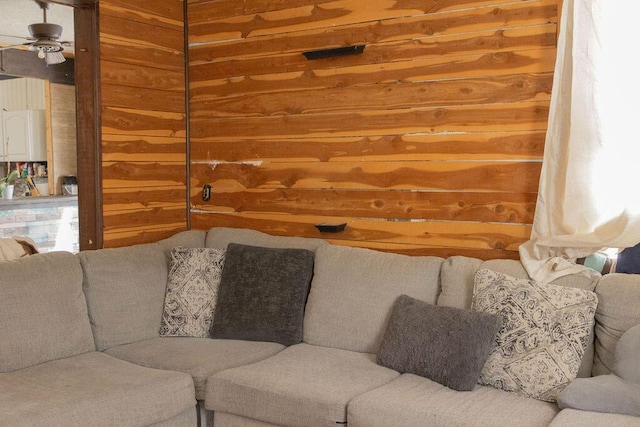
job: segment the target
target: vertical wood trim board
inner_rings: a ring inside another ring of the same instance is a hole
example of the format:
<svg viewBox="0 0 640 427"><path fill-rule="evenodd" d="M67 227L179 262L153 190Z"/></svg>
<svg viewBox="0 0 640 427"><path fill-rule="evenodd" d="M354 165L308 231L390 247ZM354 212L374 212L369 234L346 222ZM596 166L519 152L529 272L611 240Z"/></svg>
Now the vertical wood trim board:
<svg viewBox="0 0 640 427"><path fill-rule="evenodd" d="M151 2L143 0L100 0L99 5L101 104L102 126L101 130L103 223L104 247L110 247L155 241L187 228L186 126L184 21L182 0L155 0Z"/></svg>
<svg viewBox="0 0 640 427"><path fill-rule="evenodd" d="M273 234L323 237L335 243L412 254L447 255L461 254L483 258L516 258L518 245L528 239L536 201L556 51L558 0L459 0L455 1L349 0L216 1L188 0L191 218L192 228L207 229L212 226L249 227ZM131 134L162 138L147 143L158 148L183 134L174 130L175 112L137 112L135 107L105 106L105 130L116 135L122 121L141 124ZM308 61L302 51L366 44L363 54ZM320 234L313 224L347 222L347 228L339 234ZM104 171L120 190L134 173L116 179L118 172ZM202 201L202 186L212 185L211 200ZM138 155L129 153L123 161L129 166ZM153 172L140 172L145 181L152 181ZM114 37L113 44L126 45L132 42ZM148 130L147 119L158 125Z"/></svg>

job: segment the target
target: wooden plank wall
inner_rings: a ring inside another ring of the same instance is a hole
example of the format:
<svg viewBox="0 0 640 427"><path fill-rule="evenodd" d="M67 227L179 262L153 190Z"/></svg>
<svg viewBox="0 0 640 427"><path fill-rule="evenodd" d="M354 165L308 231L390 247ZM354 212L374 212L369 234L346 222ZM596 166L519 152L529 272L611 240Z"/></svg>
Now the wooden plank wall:
<svg viewBox="0 0 640 427"><path fill-rule="evenodd" d="M187 227L186 124L184 33L184 5L182 0L99 0L101 105L102 123L102 184L104 231L104 247L112 247L159 240Z"/></svg>
<svg viewBox="0 0 640 427"><path fill-rule="evenodd" d="M207 229L211 226L248 227L274 234L325 237L336 243L412 254L467 255L482 258L516 258L518 245L529 238L541 165L556 50L558 0L284 0L280 1L188 0L191 158L191 218L193 228ZM310 61L302 55L302 51L365 44L364 54ZM343 233L320 235L314 223L348 223ZM200 192L206 183L213 187L211 200L203 203Z"/></svg>
<svg viewBox="0 0 640 427"><path fill-rule="evenodd" d="M487 258L516 258L518 245L528 239L536 200L555 60L558 0L418 0L286 0L280 1L188 0L191 149L191 219L193 228L207 229L211 226L248 227L274 234L325 237L336 243L413 254L446 256L458 254ZM307 61L302 51L359 44L367 45L362 55ZM320 235L313 224L347 222L344 233ZM211 200L203 203L200 192L206 183L213 187Z"/></svg>

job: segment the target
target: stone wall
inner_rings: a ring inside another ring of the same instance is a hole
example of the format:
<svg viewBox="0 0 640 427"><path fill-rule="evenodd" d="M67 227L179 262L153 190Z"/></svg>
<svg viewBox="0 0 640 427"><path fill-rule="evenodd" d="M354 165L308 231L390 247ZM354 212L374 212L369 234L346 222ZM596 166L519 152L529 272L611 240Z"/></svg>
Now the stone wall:
<svg viewBox="0 0 640 427"><path fill-rule="evenodd" d="M44 197L36 199L28 199L0 200L0 237L25 236L34 240L40 252L59 251L67 251L75 253L79 251L78 228L78 212L77 197Z"/></svg>

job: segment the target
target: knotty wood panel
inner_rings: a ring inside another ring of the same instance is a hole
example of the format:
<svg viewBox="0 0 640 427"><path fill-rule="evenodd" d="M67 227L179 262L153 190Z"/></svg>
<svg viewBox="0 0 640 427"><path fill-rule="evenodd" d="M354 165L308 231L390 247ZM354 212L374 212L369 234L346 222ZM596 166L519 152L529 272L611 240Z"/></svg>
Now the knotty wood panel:
<svg viewBox="0 0 640 427"><path fill-rule="evenodd" d="M185 188L181 185L172 186L168 185L163 187L140 187L135 191L128 187L122 188L108 188L104 190L103 197L106 209L105 212L117 211L138 211L144 209L171 208L175 209L184 208Z"/></svg>
<svg viewBox="0 0 640 427"><path fill-rule="evenodd" d="M410 85L391 83L361 86L354 86L319 89L306 91L305 96L293 98L287 93L251 94L200 102L192 102L191 107L197 112L206 111L207 115L218 118L227 116L231 117L262 116L332 112L378 110L392 110L423 107L426 95L434 104L442 106L480 104L489 104L498 102L549 101L552 86L553 74L540 75L513 75L492 77L483 79L477 78L458 80L447 80L420 82Z"/></svg>
<svg viewBox="0 0 640 427"><path fill-rule="evenodd" d="M112 0L100 0L101 103L102 123L102 185L104 246L111 247L129 244L154 241L187 228L186 125L183 1L179 0L160 0L156 2Z"/></svg>
<svg viewBox="0 0 640 427"><path fill-rule="evenodd" d="M335 243L419 255L465 255L486 258L515 258L519 244L529 238L537 194L556 52L558 2L554 0L508 1L323 0L319 1L296 0L237 2L226 0L189 0L190 202L192 227L202 229L218 226L254 228L272 234L330 238ZM362 55L306 61L302 51L366 43ZM321 236L313 224L347 222L345 232ZM202 201L201 188L206 184L213 186L211 201Z"/></svg>
<svg viewBox="0 0 640 427"><path fill-rule="evenodd" d="M555 0L537 0L503 4L499 7L481 7L446 13L428 14L406 18L391 19L365 22L333 27L331 24L309 30L292 31L282 28L280 34L273 34L256 37L249 37L242 34L242 30L230 37L228 33L219 34L215 29L210 33L201 35L189 28L189 41L195 49L206 49L213 58L241 58L287 52L295 52L364 43L376 43L446 35L537 24L541 25L557 19L557 5ZM360 0L360 9L367 9L369 5Z"/></svg>
<svg viewBox="0 0 640 427"><path fill-rule="evenodd" d="M139 225L126 228L120 228L116 231L106 231L103 233L105 242L104 247L110 248L133 245L143 243L147 243L156 242L162 239L168 238L177 233L185 230L183 221L181 221L174 224L162 224L156 227L158 228L143 227Z"/></svg>
<svg viewBox="0 0 640 427"><path fill-rule="evenodd" d="M253 228L270 234L328 238L337 242L341 241L407 244L419 245L434 248L462 248L482 250L505 250L516 251L522 239L529 238L530 226L515 224L433 221L386 221L347 217L268 214L231 214L217 213L204 215L200 212L193 212L192 219L194 228L207 229L213 218L215 226ZM337 234L329 233L321 233L312 225L334 221L348 223L345 231Z"/></svg>
<svg viewBox="0 0 640 427"><path fill-rule="evenodd" d="M281 189L225 191L216 191L212 202L203 202L199 188L192 189L191 206L201 211L236 213L283 213L307 215L319 214L324 216L361 217L369 218L424 219L455 221L495 221L509 223L532 223L536 199L536 193L454 192L428 191L390 191L333 189L329 191L319 191L315 189Z"/></svg>
<svg viewBox="0 0 640 427"><path fill-rule="evenodd" d="M390 135L366 137L337 137L274 139L256 139L252 140L192 138L191 157L206 163L210 161L227 162L260 161L287 162L314 161L360 161L364 159L378 161L387 160L391 161L446 160L465 160L542 159L545 135L544 131L518 132L445 133L402 135Z"/></svg>
<svg viewBox="0 0 640 427"><path fill-rule="evenodd" d="M290 9L313 5L321 5L335 2L335 0L291 0L276 2L269 0L254 0L250 2L242 2L235 0L188 0L189 8L189 23L206 22L221 18L263 13L286 9ZM495 0L480 1L476 0L403 0L395 2L397 9L406 9L419 10L425 13L432 13L440 11L464 8L470 5L479 6L500 3Z"/></svg>
<svg viewBox="0 0 640 427"><path fill-rule="evenodd" d="M109 84L126 87L135 87L149 89L156 89L165 91L178 92L183 94L185 90L185 77L183 71L177 71L155 68L110 61L102 59L101 62L101 82L104 84Z"/></svg>
<svg viewBox="0 0 640 427"><path fill-rule="evenodd" d="M336 68L316 69L310 71L266 74L209 80L206 69L211 65L191 67L190 97L194 101L223 97L230 97L253 93L267 93L296 92L304 90L336 87L363 86L368 84L393 83L399 84L446 79L454 79L489 76L497 77L502 75L545 73L553 72L556 52L550 49L509 52L488 53L478 55L474 54L452 57L444 57L437 55L433 58ZM289 93L295 100L296 93Z"/></svg>
<svg viewBox="0 0 640 427"><path fill-rule="evenodd" d="M210 183L215 191L234 191L248 189L299 188L312 189L381 189L414 190L479 191L517 193L537 192L541 162L482 162L478 161L418 162L388 162L324 162L302 163L274 163L254 164L249 163L193 164L192 183L198 186Z"/></svg>
<svg viewBox="0 0 640 427"><path fill-rule="evenodd" d="M266 57L247 58L240 61L231 61L220 58L212 58L210 49L206 46L192 49L190 63L199 74L192 74L195 79L200 80L200 75L207 79L226 78L236 76L265 74L274 70L281 72L305 71L336 67L331 66L339 62L340 68L371 64L384 64L388 62L414 61L420 59L432 59L450 55L492 53L528 50L554 46L556 39L555 25L547 25L499 30L495 30L426 38L417 40L413 39L394 42L370 43L366 46L366 55L309 61L298 52L275 53Z"/></svg>
<svg viewBox="0 0 640 427"><path fill-rule="evenodd" d="M117 188L129 188L133 191L137 191L143 187L149 188L154 187L174 187L180 185L185 185L184 167L184 163L173 163L163 162L151 163L133 162L129 163L125 162L103 162L103 180L102 184L104 189Z"/></svg>
<svg viewBox="0 0 640 427"><path fill-rule="evenodd" d="M258 138L266 136L280 138L302 136L311 137L334 136L370 136L383 134L407 134L424 132L517 131L521 130L536 131L545 129L549 112L548 103L530 102L523 103L436 107L356 112L325 113L312 115L294 114L283 116L239 117L216 119L207 111L191 110L191 132L195 138Z"/></svg>
<svg viewBox="0 0 640 427"><path fill-rule="evenodd" d="M156 161L169 162L185 162L186 158L186 143L184 138L180 137L166 137L144 136L113 134L103 134L102 139L102 160L108 162L115 162L119 161L126 162L143 162L151 157Z"/></svg>

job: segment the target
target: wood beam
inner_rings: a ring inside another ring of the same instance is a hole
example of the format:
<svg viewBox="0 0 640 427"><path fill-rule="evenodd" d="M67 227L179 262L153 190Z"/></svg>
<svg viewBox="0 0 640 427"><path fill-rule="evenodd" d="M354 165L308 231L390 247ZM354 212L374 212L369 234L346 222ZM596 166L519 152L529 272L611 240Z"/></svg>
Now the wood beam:
<svg viewBox="0 0 640 427"><path fill-rule="evenodd" d="M31 51L18 49L9 49L0 51L0 75L27 77L49 80L50 82L71 85L75 84L74 75L75 62L74 58L66 58L66 61L60 64L52 65L47 65L44 60L37 57L36 53Z"/></svg>

